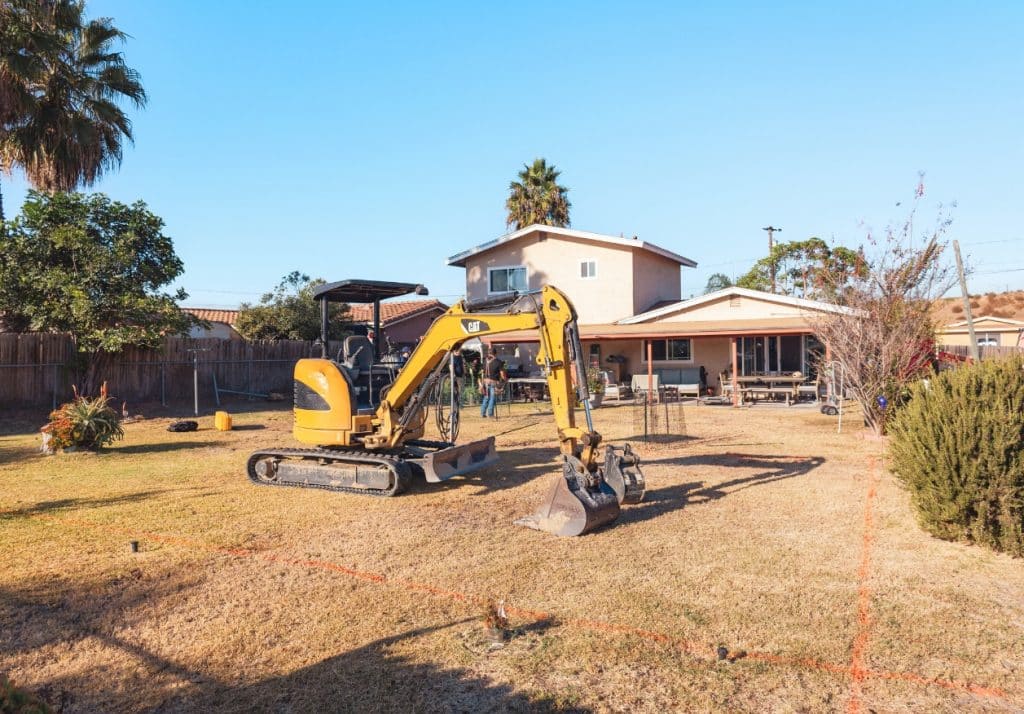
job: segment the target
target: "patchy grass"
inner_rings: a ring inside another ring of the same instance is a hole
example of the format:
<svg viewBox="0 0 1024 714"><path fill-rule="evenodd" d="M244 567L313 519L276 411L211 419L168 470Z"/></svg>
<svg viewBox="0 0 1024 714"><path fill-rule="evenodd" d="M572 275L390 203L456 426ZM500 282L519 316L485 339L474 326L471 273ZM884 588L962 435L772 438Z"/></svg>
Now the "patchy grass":
<svg viewBox="0 0 1024 714"><path fill-rule="evenodd" d="M39 436L24 430L0 436L0 672L67 711L504 711L508 710L639 711L1004 710L1024 705L1024 563L985 550L933 540L916 527L906 496L885 471L878 444L835 431L835 420L809 410L685 407L686 438L644 445L632 432L631 406L596 410L596 426L612 442L630 439L643 456L649 491L645 503L625 508L614 527L577 539L560 539L511 525L536 508L557 471L551 417L531 405L517 405L511 415L486 423L467 410L463 438L496 432L504 461L489 472L383 499L250 485L243 472L245 458L256 447L291 444L289 411L235 414L236 432L214 432L210 416L196 433L166 433L167 418L127 424L125 440L102 454L34 455ZM487 639L483 623L489 601L504 600L513 636L500 644Z"/></svg>

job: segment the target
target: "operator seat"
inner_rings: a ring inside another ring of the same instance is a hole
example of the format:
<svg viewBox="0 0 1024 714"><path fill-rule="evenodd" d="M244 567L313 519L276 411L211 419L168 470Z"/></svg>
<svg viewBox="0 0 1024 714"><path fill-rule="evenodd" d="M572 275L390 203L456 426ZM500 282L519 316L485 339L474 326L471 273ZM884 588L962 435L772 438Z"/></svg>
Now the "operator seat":
<svg viewBox="0 0 1024 714"><path fill-rule="evenodd" d="M371 377L373 362L373 344L366 336L358 335L352 335L344 339L342 365L348 373L355 388L357 402L362 406L369 404Z"/></svg>

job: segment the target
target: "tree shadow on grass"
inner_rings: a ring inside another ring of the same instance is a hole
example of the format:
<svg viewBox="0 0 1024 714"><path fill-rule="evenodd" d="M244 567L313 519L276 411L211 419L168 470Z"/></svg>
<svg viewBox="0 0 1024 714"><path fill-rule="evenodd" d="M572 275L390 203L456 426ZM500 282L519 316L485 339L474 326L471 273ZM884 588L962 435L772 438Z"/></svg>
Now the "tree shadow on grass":
<svg viewBox="0 0 1024 714"><path fill-rule="evenodd" d="M189 440L188 441L166 442L127 445L121 446L115 446L98 453L105 455L130 454L139 454L158 453L201 448L211 446L211 443Z"/></svg>
<svg viewBox="0 0 1024 714"><path fill-rule="evenodd" d="M435 636L447 629L476 620L469 618L429 627L414 628L326 658L308 666L253 682L239 683L240 676L214 675L192 654L198 648L216 648L217 642L209 641L182 646L176 638L169 638L170 653L133 636L134 625L149 628L164 602L171 603L202 582L200 575L174 570L144 573L138 568L121 577L93 581L53 578L0 587L0 639L0 650L13 666L36 651L57 646L67 660L59 673L30 687L57 711L144 710L158 712L255 711L288 712L437 711L496 712L589 712L545 697L527 695L464 668L411 659L406 653L418 638ZM127 655L140 672L123 671L131 686L115 686L119 668L92 667L82 658L97 657L97 646ZM260 604L253 603L238 626L261 628ZM553 624L545 621L527 628L539 632ZM77 645L89 640L85 654ZM302 648L297 638L289 644Z"/></svg>
<svg viewBox="0 0 1024 714"><path fill-rule="evenodd" d="M39 502L30 506L13 509L0 510L0 519L11 519L45 515L55 511L71 509L87 509L138 502L150 497L165 493L165 490L150 490L121 495L102 498L70 498Z"/></svg>

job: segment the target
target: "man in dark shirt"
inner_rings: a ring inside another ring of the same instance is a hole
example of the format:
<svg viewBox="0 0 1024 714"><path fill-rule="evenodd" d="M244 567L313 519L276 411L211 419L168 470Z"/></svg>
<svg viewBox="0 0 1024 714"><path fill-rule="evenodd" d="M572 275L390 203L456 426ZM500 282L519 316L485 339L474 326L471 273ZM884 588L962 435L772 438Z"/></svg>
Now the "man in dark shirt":
<svg viewBox="0 0 1024 714"><path fill-rule="evenodd" d="M481 417L495 417L496 394L499 386L506 378L504 362L496 357L493 347L488 349L486 360L483 366L482 385Z"/></svg>

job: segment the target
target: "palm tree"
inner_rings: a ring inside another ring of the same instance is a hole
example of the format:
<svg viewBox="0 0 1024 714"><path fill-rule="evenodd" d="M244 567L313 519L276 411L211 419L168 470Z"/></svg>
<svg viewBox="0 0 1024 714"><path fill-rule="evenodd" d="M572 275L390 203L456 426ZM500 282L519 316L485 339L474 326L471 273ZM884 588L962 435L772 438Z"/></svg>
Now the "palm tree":
<svg viewBox="0 0 1024 714"><path fill-rule="evenodd" d="M524 165L524 170L518 173L519 181L510 182L509 196L506 202L507 216L506 225L517 229L534 224L541 224L562 227L570 226L569 210L572 205L567 198L568 187L560 186L557 182L560 172L553 166L548 166L545 159L539 157L530 165Z"/></svg>
<svg viewBox="0 0 1024 714"><path fill-rule="evenodd" d="M146 105L146 95L137 72L127 66L113 45L127 38L107 17L85 22L82 0L4 0L4 13L21 19L19 30L4 31L0 51L0 93L18 100L10 105L0 127L0 166L8 173L19 166L35 188L46 191L70 191L95 182L104 172L121 164L123 140L132 141L132 123L117 104L127 98L136 108Z"/></svg>

